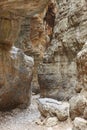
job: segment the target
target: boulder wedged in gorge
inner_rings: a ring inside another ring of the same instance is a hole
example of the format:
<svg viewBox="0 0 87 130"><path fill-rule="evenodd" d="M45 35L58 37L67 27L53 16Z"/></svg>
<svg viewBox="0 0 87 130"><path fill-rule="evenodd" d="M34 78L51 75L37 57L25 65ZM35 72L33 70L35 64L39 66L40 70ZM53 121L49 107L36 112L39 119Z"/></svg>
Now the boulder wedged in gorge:
<svg viewBox="0 0 87 130"><path fill-rule="evenodd" d="M48 47L45 52L43 59L43 62L40 66L39 64L38 73L38 79L40 87L41 95L41 97L47 97L54 98L60 100L69 100L72 96L76 94L76 91L75 89L78 81L77 75L77 71L76 58L78 53L82 48L87 39L87 2L84 0L72 0L68 1L64 0L60 0L56 3L58 3L58 10L55 17L55 23L53 29L53 33L52 38ZM82 85L77 91L81 91Z"/></svg>
<svg viewBox="0 0 87 130"><path fill-rule="evenodd" d="M32 58L25 55L20 49L13 47L12 48L9 52L8 52L0 50L0 110L5 111L5 110L9 110L16 107L21 106L25 107L30 104L31 94L31 82L32 78L33 64L33 60Z"/></svg>

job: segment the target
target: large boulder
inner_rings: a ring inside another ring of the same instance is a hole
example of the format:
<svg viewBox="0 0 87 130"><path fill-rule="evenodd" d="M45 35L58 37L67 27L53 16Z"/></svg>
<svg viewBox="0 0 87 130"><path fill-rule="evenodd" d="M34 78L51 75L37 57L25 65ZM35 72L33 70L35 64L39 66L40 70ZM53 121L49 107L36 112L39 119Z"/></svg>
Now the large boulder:
<svg viewBox="0 0 87 130"><path fill-rule="evenodd" d="M32 58L27 56L20 50L14 47L11 47L13 48L9 51L8 52L3 50L4 51L0 50L0 110L5 111L5 110L9 110L16 107L20 105L26 107L29 103L30 105L31 93L31 84L32 76L33 64L33 60Z"/></svg>
<svg viewBox="0 0 87 130"><path fill-rule="evenodd" d="M37 102L38 104L38 108L42 116L47 117L51 117L56 116L57 117L59 121L63 121L67 119L69 116L69 104L66 102L60 102L56 100L49 98L40 98L40 100L39 98Z"/></svg>
<svg viewBox="0 0 87 130"><path fill-rule="evenodd" d="M87 99L82 95L78 95L73 97L69 100L70 106L70 115L71 119L74 119L76 117L83 116L85 108L86 108L87 104Z"/></svg>

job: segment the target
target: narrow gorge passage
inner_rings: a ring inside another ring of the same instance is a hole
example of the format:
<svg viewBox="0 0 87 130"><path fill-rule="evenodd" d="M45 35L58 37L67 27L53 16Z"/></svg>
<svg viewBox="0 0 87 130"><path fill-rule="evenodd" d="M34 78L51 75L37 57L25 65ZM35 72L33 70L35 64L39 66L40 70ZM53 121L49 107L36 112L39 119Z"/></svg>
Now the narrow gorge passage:
<svg viewBox="0 0 87 130"><path fill-rule="evenodd" d="M87 130L87 0L0 0L0 130Z"/></svg>

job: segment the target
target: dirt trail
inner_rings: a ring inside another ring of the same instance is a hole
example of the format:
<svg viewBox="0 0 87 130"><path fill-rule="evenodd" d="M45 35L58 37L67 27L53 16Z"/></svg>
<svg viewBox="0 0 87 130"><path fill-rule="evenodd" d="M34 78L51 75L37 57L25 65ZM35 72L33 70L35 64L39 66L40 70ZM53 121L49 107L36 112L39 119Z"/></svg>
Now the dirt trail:
<svg viewBox="0 0 87 130"><path fill-rule="evenodd" d="M59 123L57 126L51 127L42 126L38 125L35 123L38 119L40 116L40 114L37 108L36 99L40 96L36 95L32 97L32 103L30 107L29 107L25 110L15 109L11 112L0 113L0 130L72 130L71 128L71 124L69 120L68 121Z"/></svg>

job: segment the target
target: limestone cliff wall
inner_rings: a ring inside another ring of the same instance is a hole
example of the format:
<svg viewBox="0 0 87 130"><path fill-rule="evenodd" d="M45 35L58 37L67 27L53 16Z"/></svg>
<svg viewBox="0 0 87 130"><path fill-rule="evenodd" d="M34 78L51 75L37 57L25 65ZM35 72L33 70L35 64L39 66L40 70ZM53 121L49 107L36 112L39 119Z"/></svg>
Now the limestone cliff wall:
<svg viewBox="0 0 87 130"><path fill-rule="evenodd" d="M76 56L78 52L79 52L86 41L87 39L87 1L83 0L69 0L71 1L63 0L59 0L57 1L58 7L58 11L56 15L55 23L53 31L53 36L50 45L47 49L44 56L42 66L41 64L38 70L38 77L41 90L41 96L46 97L51 97L56 98L60 100L68 100L71 96L75 94L75 87L77 83L77 75Z"/></svg>
<svg viewBox="0 0 87 130"><path fill-rule="evenodd" d="M29 0L28 1L22 0L16 0L12 1L6 0L2 1L2 0L0 2L0 110L4 111L9 110L13 108L18 107L24 108L31 103L31 84L33 68L34 63L32 58L28 56L25 55L23 51L19 49L14 46L19 36L23 22L27 18L25 17L30 17L33 15L35 15L35 13L40 12L44 9L48 1L48 0L45 1L41 0L40 1L36 0L35 1ZM27 29L26 27L26 31L27 33Z"/></svg>
<svg viewBox="0 0 87 130"><path fill-rule="evenodd" d="M77 75L76 56L77 54L82 48L87 39L87 28L86 30L87 24L87 2L84 0L76 0L78 1L72 0L69 1L65 0L49 0L44 9L37 13L32 15L32 17L31 17L27 15L23 20L21 26L21 30L19 34L18 38L16 42L16 46L22 49L27 55L31 55L35 60L34 73L32 85L35 91L39 89L39 85L41 91L41 96L44 96L56 98L61 100L65 100L70 98L70 97L77 92L75 92L77 84ZM38 68L39 65L39 70ZM39 80L39 84L38 83Z"/></svg>
<svg viewBox="0 0 87 130"><path fill-rule="evenodd" d="M50 47L50 42L52 39L53 31L55 20L55 16L57 12L57 4L55 0L49 0L49 1L44 9L40 11L40 12L33 15L31 17L27 15L22 21L19 35L15 43L15 45L19 48L21 48L24 52L24 53L33 57L34 57L35 64L34 67L33 79L32 83L32 87L34 91L35 92L39 90L38 78L38 74L37 73L39 72L37 72L39 64L42 62L43 58L45 52L48 47L49 45Z"/></svg>

